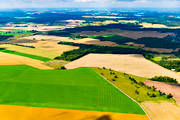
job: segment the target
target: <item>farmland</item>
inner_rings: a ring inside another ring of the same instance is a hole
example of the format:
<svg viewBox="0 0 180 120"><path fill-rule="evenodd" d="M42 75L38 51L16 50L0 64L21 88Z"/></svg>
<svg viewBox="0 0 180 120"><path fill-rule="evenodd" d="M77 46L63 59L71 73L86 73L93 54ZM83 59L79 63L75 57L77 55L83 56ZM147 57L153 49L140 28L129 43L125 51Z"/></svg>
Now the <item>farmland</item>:
<svg viewBox="0 0 180 120"><path fill-rule="evenodd" d="M180 112L180 96L179 92L180 74L180 15L178 11L172 10L165 12L169 8L163 9L149 9L110 8L106 8L106 5L97 9L85 7L85 8L44 8L42 3L41 7L37 8L0 10L0 101L0 119L5 120L101 120L178 120ZM88 1L89 5L98 0ZM81 0L75 0L79 5ZM42 1L33 2L34 5ZM51 0L49 6L54 4ZM121 4L127 2L122 0ZM84 6L87 3L83 1ZM116 4L116 0L112 2ZM45 4L49 2L49 1L43 3ZM107 2L108 0L102 2ZM66 6L66 4L61 5Z"/></svg>
<svg viewBox="0 0 180 120"><path fill-rule="evenodd" d="M142 104L147 112L151 117L152 120L176 120L180 119L180 115L179 117L180 111L180 107L172 103L166 102L145 102Z"/></svg>
<svg viewBox="0 0 180 120"><path fill-rule="evenodd" d="M136 39L144 37L153 37L162 38L168 36L166 35L171 35L174 33L161 33L154 31L132 31L117 29L106 29L108 30L98 32L96 31L83 31L79 33L76 33L76 34L88 36L94 35L98 35L113 34L118 35L131 38Z"/></svg>
<svg viewBox="0 0 180 120"><path fill-rule="evenodd" d="M42 61L46 61L44 62L51 60L51 59L39 56L28 54L20 52L9 50L2 48L0 50L1 52L13 54L21 56L28 57L34 59L41 60Z"/></svg>
<svg viewBox="0 0 180 120"><path fill-rule="evenodd" d="M172 71L166 69L152 62L147 60L141 55L136 55L132 54L127 55L117 54L116 55L110 54L89 54L79 59L69 63L68 64L64 66L69 69L72 69L80 67L103 67L110 68L114 70L123 72L139 76L146 77L150 78L154 76L168 76L174 78L176 78L179 82L180 80L180 76L176 73ZM110 58L112 59L109 59Z"/></svg>
<svg viewBox="0 0 180 120"><path fill-rule="evenodd" d="M15 105L40 107L59 108L72 109L85 110L89 110L111 112L137 114L145 115L145 114L138 104L137 104L121 92L106 81L91 69L89 68L80 68L72 70L60 70L62 71L56 70L39 70L26 66L0 66L0 70L2 74L0 76L1 81L0 93L4 94L1 98L0 104ZM27 77L30 73L32 77ZM16 76L14 77L12 82L12 80L12 76ZM26 95L30 96L27 99ZM62 90L64 92L58 92ZM6 93L3 92L6 91Z"/></svg>
<svg viewBox="0 0 180 120"><path fill-rule="evenodd" d="M53 43L55 44L59 42L59 41L70 42L79 43L88 44L92 44L104 46L116 46L117 44L113 42L107 41L101 41L97 39L90 38L86 38L78 39L75 40L69 37L64 37L49 35L37 35L33 36L25 37L18 40L24 40L22 39L28 40L32 40L34 39L38 41L45 41L49 42L50 46L52 42ZM29 43L23 43L26 45ZM58 47L58 45L55 46ZM56 53L58 51L57 49ZM39 45L34 45L37 46Z"/></svg>
<svg viewBox="0 0 180 120"><path fill-rule="evenodd" d="M166 101L173 102L173 100L172 99L168 99L166 95L161 95L159 91L154 90L153 88L149 88L143 84L142 85L142 81L148 80L146 79L148 78L140 77L136 76L120 72L115 71L110 69L109 70L104 68L93 68L96 72L100 74L110 82L120 89L128 95L130 96L137 101L141 103L141 102L148 101ZM151 95L156 95L152 97ZM150 94L147 94L148 93Z"/></svg>
<svg viewBox="0 0 180 120"><path fill-rule="evenodd" d="M93 111L72 110L64 109L43 108L35 107L14 106L10 105L0 105L0 119L6 119L11 120L15 118L18 119L28 119L30 118L34 120L55 120L60 119L67 120L71 119L72 120L83 120L81 119L90 120L108 119L115 120L121 119L126 120L148 120L147 116L143 115L132 114L120 113L103 112ZM33 113L33 117L32 115Z"/></svg>
<svg viewBox="0 0 180 120"><path fill-rule="evenodd" d="M12 54L8 53L0 52L0 65L20 65L24 64L22 65L27 65L40 69L52 69L52 68L42 64L45 62L38 60L22 56Z"/></svg>

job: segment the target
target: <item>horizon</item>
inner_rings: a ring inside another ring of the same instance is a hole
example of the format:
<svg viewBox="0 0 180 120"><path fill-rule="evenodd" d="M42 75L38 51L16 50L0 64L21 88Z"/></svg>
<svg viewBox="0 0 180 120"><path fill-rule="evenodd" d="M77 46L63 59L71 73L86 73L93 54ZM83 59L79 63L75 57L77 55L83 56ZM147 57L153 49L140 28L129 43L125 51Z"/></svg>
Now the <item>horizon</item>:
<svg viewBox="0 0 180 120"><path fill-rule="evenodd" d="M166 8L179 9L180 7L180 0L161 0L157 1L153 0L100 0L102 1L98 0L2 0L0 5L1 9L18 8L78 8L92 8L90 7L97 8Z"/></svg>

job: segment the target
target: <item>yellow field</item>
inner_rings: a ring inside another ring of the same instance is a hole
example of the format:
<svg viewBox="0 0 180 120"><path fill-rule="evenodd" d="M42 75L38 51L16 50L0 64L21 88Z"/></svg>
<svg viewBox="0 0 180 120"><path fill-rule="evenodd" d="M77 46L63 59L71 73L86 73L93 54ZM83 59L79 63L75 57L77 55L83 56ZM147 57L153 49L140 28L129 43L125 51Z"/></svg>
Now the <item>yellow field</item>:
<svg viewBox="0 0 180 120"><path fill-rule="evenodd" d="M56 42L52 41L39 41L36 43L18 43L22 45L33 46L37 49L45 51L47 51L51 54L47 54L49 55L49 58L54 58L61 55L63 52L69 51L80 48L78 47L67 45L61 45Z"/></svg>
<svg viewBox="0 0 180 120"><path fill-rule="evenodd" d="M54 58L58 56L59 55L61 54L59 53L54 53L50 51L46 50L45 50L34 48L25 47L19 46L8 44L4 44L0 45L1 48L5 48L9 50L20 52L34 55L45 57L50 58Z"/></svg>
<svg viewBox="0 0 180 120"><path fill-rule="evenodd" d="M149 120L147 116L145 115L128 114L118 113L99 112L93 111L85 111L75 110L57 109L46 108L30 107L16 106L4 105L0 105L0 119L3 120Z"/></svg>
<svg viewBox="0 0 180 120"><path fill-rule="evenodd" d="M82 17L95 18L109 18L114 19L121 18L125 18L127 17L123 17L111 16L84 16Z"/></svg>
<svg viewBox="0 0 180 120"><path fill-rule="evenodd" d="M27 65L40 69L52 69L52 68L45 65L43 65L43 62L38 60L33 59L25 57L12 54L0 52L0 65Z"/></svg>
<svg viewBox="0 0 180 120"><path fill-rule="evenodd" d="M32 36L21 38L22 39L32 40L34 39L39 41L43 41L42 43L44 42L45 44L44 40L45 41L51 42L50 43L51 44L53 44L57 46L55 47L60 46L56 44L61 41L68 42L80 43L87 44L93 44L105 46L116 46L117 44L113 42L107 41L101 41L97 39L90 38L86 38L74 40L68 37L60 37L56 36L40 35L34 35L36 36ZM71 48L77 49L77 47L73 47ZM27 45L25 42L24 45ZM66 46L68 45L64 45L62 46ZM36 44L35 42L34 44ZM48 45L49 43L47 43ZM30 45L29 43L28 45Z"/></svg>
<svg viewBox="0 0 180 120"><path fill-rule="evenodd" d="M117 22L124 23L135 23L139 21L134 20L120 20Z"/></svg>
<svg viewBox="0 0 180 120"><path fill-rule="evenodd" d="M161 24L155 24L143 22L144 23L139 24L141 25L145 28L162 28L175 29L179 29L180 27L180 26L178 27L169 27L165 25Z"/></svg>
<svg viewBox="0 0 180 120"><path fill-rule="evenodd" d="M142 105L147 113L149 114L152 120L180 120L180 107L172 103L166 102L154 103L156 102L146 102L142 103Z"/></svg>
<svg viewBox="0 0 180 120"><path fill-rule="evenodd" d="M176 78L180 83L180 76L179 74L164 68L146 59L141 55L135 54L125 54L127 55L121 54L89 54L79 59L69 63L66 65L64 66L68 69L72 69L80 67L103 67L110 68L114 70L123 72L139 76L146 77L150 78L156 76L168 76L174 78Z"/></svg>

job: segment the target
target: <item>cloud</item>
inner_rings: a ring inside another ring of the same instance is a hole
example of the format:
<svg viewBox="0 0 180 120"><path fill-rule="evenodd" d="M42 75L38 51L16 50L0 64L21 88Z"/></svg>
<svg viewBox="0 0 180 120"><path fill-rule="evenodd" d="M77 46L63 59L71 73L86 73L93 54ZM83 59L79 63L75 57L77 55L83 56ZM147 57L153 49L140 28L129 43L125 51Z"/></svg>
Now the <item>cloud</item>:
<svg viewBox="0 0 180 120"><path fill-rule="evenodd" d="M45 7L53 8L54 7L58 8L65 7L126 7L124 8L131 7L149 7L154 8L152 7L163 8L179 8L180 6L180 0L1 0L0 8L13 8L11 7L17 8L27 8L36 7L40 8Z"/></svg>

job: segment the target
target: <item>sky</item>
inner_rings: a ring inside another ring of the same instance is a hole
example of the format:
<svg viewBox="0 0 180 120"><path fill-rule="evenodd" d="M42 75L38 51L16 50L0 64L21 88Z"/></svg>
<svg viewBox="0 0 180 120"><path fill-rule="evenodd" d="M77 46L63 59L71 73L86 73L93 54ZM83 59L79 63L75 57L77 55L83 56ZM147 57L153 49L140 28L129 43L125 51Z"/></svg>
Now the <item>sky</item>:
<svg viewBox="0 0 180 120"><path fill-rule="evenodd" d="M180 0L0 0L0 8L57 8L76 7L83 7L87 8L85 7L109 8L116 7L116 8L120 7L129 8L180 8Z"/></svg>

